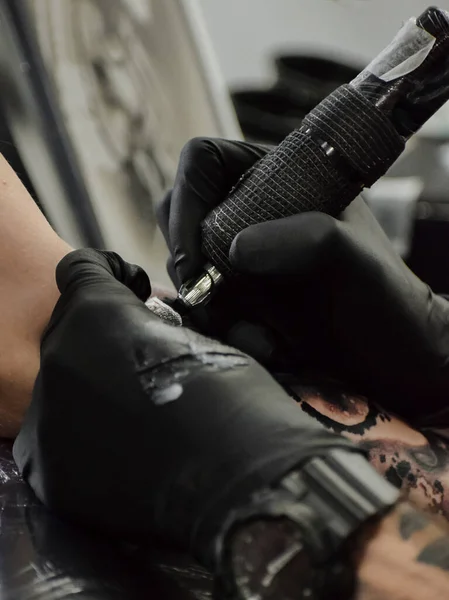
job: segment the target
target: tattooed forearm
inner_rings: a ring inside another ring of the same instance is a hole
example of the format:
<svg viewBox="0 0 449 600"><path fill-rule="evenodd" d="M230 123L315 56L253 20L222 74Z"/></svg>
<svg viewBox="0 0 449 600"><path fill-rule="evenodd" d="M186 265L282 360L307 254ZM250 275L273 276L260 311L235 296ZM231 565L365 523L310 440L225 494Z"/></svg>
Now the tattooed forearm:
<svg viewBox="0 0 449 600"><path fill-rule="evenodd" d="M290 377L279 380L305 412L333 431L349 438L367 452L369 460L376 470L391 483L402 490L404 497L427 511L444 516L449 520L449 433L445 438L441 431L435 432L428 429L422 430L411 426L396 416L388 414L368 399L354 393L348 393L348 388L340 383L320 380L316 385L304 378L301 382Z"/></svg>

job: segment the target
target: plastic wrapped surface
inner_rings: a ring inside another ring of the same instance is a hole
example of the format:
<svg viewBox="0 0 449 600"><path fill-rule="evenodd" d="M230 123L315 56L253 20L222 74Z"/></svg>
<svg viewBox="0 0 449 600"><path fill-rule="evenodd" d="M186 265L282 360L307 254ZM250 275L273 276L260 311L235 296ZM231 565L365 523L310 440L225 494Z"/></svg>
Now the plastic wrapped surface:
<svg viewBox="0 0 449 600"><path fill-rule="evenodd" d="M410 19L399 32L390 45L373 60L368 67L350 84L380 109L392 122L400 135L407 139L419 130L449 99L449 12L430 7L418 19Z"/></svg>
<svg viewBox="0 0 449 600"><path fill-rule="evenodd" d="M202 600L211 597L211 579L207 572L195 565L189 557L164 550L123 546L63 522L49 513L36 498L31 490L20 477L11 452L11 444L7 441L0 441L0 595L3 600L70 600L75 597L79 600Z"/></svg>

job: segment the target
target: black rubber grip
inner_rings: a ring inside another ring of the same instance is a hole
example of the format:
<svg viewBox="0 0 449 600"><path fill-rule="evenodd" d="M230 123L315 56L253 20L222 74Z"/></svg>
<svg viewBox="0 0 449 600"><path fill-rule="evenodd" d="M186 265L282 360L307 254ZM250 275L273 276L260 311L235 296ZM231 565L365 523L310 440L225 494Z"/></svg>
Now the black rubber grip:
<svg viewBox="0 0 449 600"><path fill-rule="evenodd" d="M405 143L402 137L398 135L390 120L362 94L350 86L342 86L315 108L306 118L301 129L293 131L277 148L270 152L246 173L231 192L227 200L209 214L202 225L204 253L223 275L230 275L232 271L228 256L230 247L237 234L250 225L281 218L307 211L320 211L336 216L349 205L365 186L370 185L383 175L403 151Z"/></svg>

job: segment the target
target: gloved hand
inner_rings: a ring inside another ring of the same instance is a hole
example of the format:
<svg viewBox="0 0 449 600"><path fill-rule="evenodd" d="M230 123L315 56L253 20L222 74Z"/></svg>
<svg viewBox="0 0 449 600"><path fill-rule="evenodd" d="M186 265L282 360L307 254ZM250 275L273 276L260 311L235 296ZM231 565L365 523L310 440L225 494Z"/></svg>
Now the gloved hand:
<svg viewBox="0 0 449 600"><path fill-rule="evenodd" d="M128 264L115 254L81 249L68 255L57 268L57 283L62 294L41 345L41 367L30 408L14 447L14 457L26 481L52 511L91 528L136 541L157 535L193 553L206 567L215 570L221 530L234 510L247 506L254 492L274 493L270 486L310 457L325 456L333 448L358 451L350 442L328 432L302 412L263 369L242 354L181 327L166 325L142 303L151 290L147 276L138 268ZM426 593L433 598L446 597L449 584L440 555L448 543L443 531L406 506L398 505L378 520L361 525L351 543L339 550L354 568L357 600L366 600L374 595L390 600L414 600ZM308 564L299 560L299 568L307 575ZM384 576L393 563L396 577ZM280 498L280 509L285 499L285 489ZM257 495L258 503L267 496Z"/></svg>
<svg viewBox="0 0 449 600"><path fill-rule="evenodd" d="M151 293L147 274L111 253L80 249L62 259L56 274L61 296L42 341L41 366L30 407L14 447L14 456L22 473L41 500L55 512L110 533L140 539L157 534L190 550L208 566L213 568L214 538L229 514L254 491L275 481L306 458L336 447L357 451L349 442L324 430L319 424L305 415L263 368L242 353L201 336L185 328L166 324L148 309L143 302Z"/></svg>
<svg viewBox="0 0 449 600"><path fill-rule="evenodd" d="M224 284L207 309L192 317L202 332L221 338L253 355L272 370L317 369L359 385L363 391L379 398L383 405L411 419L425 416L445 408L449 401L449 304L415 276L396 253L362 198L357 198L338 220L322 213L307 213L248 227L235 238L230 251L231 264L242 276ZM166 197L159 211L160 224L171 252L170 270L177 285L199 274L206 260L201 251L200 224L209 211L224 200L241 175L265 153L265 149L245 143L196 138L184 147L174 188Z"/></svg>

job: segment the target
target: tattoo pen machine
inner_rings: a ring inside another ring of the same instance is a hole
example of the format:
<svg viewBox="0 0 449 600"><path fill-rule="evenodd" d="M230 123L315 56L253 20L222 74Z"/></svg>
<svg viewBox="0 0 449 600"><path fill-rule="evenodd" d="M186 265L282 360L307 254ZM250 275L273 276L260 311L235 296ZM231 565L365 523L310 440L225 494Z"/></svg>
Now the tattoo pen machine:
<svg viewBox="0 0 449 600"><path fill-rule="evenodd" d="M449 98L449 12L430 7L418 18L410 19L384 51L352 82L337 89L306 116L301 126L246 173L230 193L227 200L209 214L202 224L203 250L209 261L200 277L182 286L174 307L181 313L208 302L217 288L226 278L234 275L228 257L231 244L238 233L250 225L281 218L306 211L320 211L336 216L354 200L364 188L373 185L390 167L403 152L406 142Z"/></svg>

